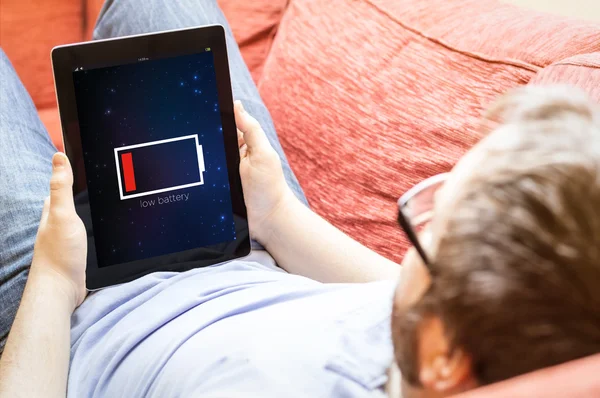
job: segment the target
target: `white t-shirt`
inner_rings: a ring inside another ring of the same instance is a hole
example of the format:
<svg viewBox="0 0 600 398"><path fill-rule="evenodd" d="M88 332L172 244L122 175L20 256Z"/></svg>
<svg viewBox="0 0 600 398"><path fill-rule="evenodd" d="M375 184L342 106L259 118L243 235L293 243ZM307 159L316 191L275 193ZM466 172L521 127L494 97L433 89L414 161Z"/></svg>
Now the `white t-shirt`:
<svg viewBox="0 0 600 398"><path fill-rule="evenodd" d="M383 397L387 369L393 358L390 329L390 317L395 281L360 284L324 284L282 271L265 251L256 251L247 259L181 273L155 273L131 282L94 293L77 309L72 318L71 365L68 384L68 397L228 397Z"/></svg>

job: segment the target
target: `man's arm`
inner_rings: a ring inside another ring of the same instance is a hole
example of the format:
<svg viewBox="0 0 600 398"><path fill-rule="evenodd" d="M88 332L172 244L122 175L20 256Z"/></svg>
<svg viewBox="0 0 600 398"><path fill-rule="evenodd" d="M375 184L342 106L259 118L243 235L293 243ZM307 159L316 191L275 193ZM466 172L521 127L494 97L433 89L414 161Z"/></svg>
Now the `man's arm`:
<svg viewBox="0 0 600 398"><path fill-rule="evenodd" d="M73 301L59 277L40 270L32 269L29 275L22 300L10 333L0 364L0 396L29 398L34 397L64 398L66 394L70 341L70 318L73 308Z"/></svg>
<svg viewBox="0 0 600 398"><path fill-rule="evenodd" d="M269 223L263 226L267 229L265 236L265 246L281 267L291 273L302 275L323 282L367 282L388 279L397 279L400 274L401 267L397 264L372 251L345 234L305 206L294 197L282 203L281 207L275 211Z"/></svg>
<svg viewBox="0 0 600 398"><path fill-rule="evenodd" d="M31 267L22 300L8 338L4 353L0 361L0 397L49 398L64 398L66 394L70 346L70 318L73 311L85 299L85 270L87 243L84 225L75 212L72 190L73 177L70 165L65 155L60 153L53 156L53 172L50 184L50 196L45 202L37 235Z"/></svg>
<svg viewBox="0 0 600 398"><path fill-rule="evenodd" d="M258 122L246 112L240 102L235 103L235 113L240 149L240 170L249 219L254 237L265 246L281 267L291 273L305 276L323 282L364 282L397 278L400 273L400 266L368 249L343 233L306 207L296 198L286 184L278 155L272 147Z"/></svg>

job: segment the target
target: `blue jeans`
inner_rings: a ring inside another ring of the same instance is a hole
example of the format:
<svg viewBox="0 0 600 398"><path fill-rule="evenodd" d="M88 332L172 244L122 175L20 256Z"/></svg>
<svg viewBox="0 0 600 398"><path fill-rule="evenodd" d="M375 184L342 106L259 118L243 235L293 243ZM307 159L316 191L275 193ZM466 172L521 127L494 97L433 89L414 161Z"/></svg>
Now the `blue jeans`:
<svg viewBox="0 0 600 398"><path fill-rule="evenodd" d="M33 102L18 78L4 52L0 49L0 305L0 354L3 348L22 295L32 257L34 243L44 199L49 193L49 182L51 174L51 157L56 150L39 118ZM94 39L99 39L211 24L220 24L226 27L228 51L234 98L242 100L246 109L261 123L271 143L280 155L287 182L298 197L306 204L306 199L289 165L278 140L271 118L261 99L245 64L224 16L214 0L134 0L122 1L108 0L101 11L94 34Z"/></svg>

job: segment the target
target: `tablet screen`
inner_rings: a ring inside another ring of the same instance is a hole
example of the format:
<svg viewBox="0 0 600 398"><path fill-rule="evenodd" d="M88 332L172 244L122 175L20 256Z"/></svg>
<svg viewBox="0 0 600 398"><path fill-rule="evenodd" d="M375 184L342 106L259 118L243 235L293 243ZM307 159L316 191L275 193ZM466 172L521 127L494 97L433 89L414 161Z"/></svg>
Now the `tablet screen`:
<svg viewBox="0 0 600 398"><path fill-rule="evenodd" d="M208 47L204 52L176 57L142 60L134 63L96 68L74 68L73 80L93 230L98 267L104 267L236 240L235 224L233 215L213 53Z"/></svg>

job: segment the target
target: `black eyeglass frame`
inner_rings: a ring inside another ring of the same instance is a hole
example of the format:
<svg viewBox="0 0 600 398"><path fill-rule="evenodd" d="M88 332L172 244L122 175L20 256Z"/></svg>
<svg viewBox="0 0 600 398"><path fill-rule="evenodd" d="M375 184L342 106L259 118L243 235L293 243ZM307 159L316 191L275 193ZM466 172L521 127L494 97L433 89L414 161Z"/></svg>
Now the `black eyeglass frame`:
<svg viewBox="0 0 600 398"><path fill-rule="evenodd" d="M441 186L444 184L448 177L449 173L443 173L428 178L413 187L398 199L398 216L397 220L399 225L420 257L427 268L431 268L431 261L419 239L415 229L410 221L410 217L404 212L410 202L413 199L423 192L433 187L437 190Z"/></svg>

